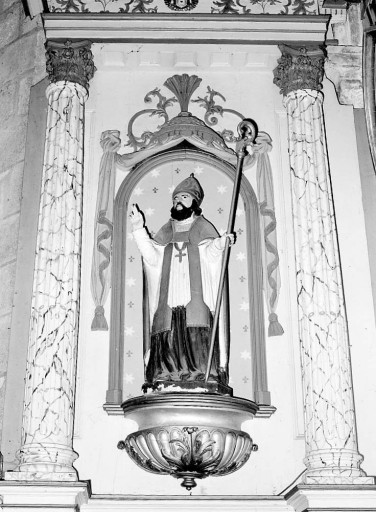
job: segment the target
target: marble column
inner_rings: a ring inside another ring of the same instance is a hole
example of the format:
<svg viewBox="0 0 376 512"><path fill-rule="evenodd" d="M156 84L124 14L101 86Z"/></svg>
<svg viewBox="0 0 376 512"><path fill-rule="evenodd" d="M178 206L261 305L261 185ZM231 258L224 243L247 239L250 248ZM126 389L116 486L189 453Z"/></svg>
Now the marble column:
<svg viewBox="0 0 376 512"><path fill-rule="evenodd" d="M51 83L47 89L48 112L38 231L36 249L27 366L26 370L22 441L22 446L19 455L20 464L16 471L6 473L6 480L33 480L76 481L77 476L73 463L77 456L72 447L79 304L82 206L84 114L84 104L87 98L88 82L95 70L89 42L68 43L47 42L47 69Z"/></svg>
<svg viewBox="0 0 376 512"><path fill-rule="evenodd" d="M323 76L324 52L320 47L292 47L281 45L282 55L274 72L274 81L284 96L284 103L287 110L295 250L299 336L303 384L306 454L305 462L307 469L303 479L306 484L338 484L373 483L373 478L368 478L360 467L363 457L358 453L348 333L332 194L329 171L323 113L323 96L320 91Z"/></svg>

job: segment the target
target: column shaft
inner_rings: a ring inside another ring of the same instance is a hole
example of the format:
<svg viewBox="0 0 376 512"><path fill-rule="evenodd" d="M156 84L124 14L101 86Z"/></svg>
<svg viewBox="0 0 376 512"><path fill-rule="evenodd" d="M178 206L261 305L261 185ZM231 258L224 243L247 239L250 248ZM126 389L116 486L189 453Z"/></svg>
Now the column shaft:
<svg viewBox="0 0 376 512"><path fill-rule="evenodd" d="M319 47L297 48L281 45L282 55L275 70L275 82L281 89L287 110L295 250L299 334L303 387L307 471L302 480L309 484L366 484L375 482L372 477L367 477L360 467L363 457L358 453L348 332L343 292L343 288L329 169L323 112L323 97L320 91L323 76L324 52Z"/></svg>
<svg viewBox="0 0 376 512"><path fill-rule="evenodd" d="M87 94L85 88L76 83L61 81L48 86L47 93L49 103L39 219L34 274L33 293L25 387L22 447L20 451L20 465L18 471L6 475L7 479L46 480L78 480L72 464L77 456L72 448L73 421L78 323L81 235L83 155L83 127L84 105Z"/></svg>
<svg viewBox="0 0 376 512"><path fill-rule="evenodd" d="M362 458L358 452L355 425L355 418L347 325L345 311L332 196L329 176L322 108L322 93L312 90L302 90L288 93L285 99L288 117L291 177L296 263L297 295L304 401L307 473L305 479L307 483L342 483L346 480L352 481L365 473L359 468Z"/></svg>

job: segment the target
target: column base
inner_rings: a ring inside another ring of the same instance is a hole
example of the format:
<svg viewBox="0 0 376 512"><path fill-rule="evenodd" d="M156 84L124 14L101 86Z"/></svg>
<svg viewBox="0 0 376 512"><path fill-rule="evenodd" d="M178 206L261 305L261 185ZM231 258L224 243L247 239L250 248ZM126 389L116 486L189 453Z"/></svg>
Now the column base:
<svg viewBox="0 0 376 512"><path fill-rule="evenodd" d="M303 483L309 485L371 485L375 484L375 477L368 477L364 471L360 468L363 458L356 450L334 449L332 450L316 450L312 452L306 457L304 461L307 467L307 471L302 478Z"/></svg>
<svg viewBox="0 0 376 512"><path fill-rule="evenodd" d="M326 512L330 511L341 512L368 512L372 510L376 510L376 485L299 485L295 487L285 496L286 502L295 512L306 512L310 511L319 512Z"/></svg>
<svg viewBox="0 0 376 512"><path fill-rule="evenodd" d="M53 443L46 443L42 445L35 443L28 443L23 446L18 454L20 462L18 468L14 471L7 471L5 474L5 481L43 481L66 482L74 482L78 481L78 475L72 463L77 459L78 454L68 447L64 445Z"/></svg>

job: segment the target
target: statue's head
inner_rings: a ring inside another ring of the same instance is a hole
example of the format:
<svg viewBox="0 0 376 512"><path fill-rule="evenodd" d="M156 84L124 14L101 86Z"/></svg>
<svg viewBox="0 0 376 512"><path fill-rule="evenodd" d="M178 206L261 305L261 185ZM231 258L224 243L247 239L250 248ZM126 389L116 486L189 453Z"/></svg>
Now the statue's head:
<svg viewBox="0 0 376 512"><path fill-rule="evenodd" d="M204 197L204 192L198 180L194 176L193 172L188 178L184 179L181 183L177 185L172 194L172 200L178 194L184 192L189 193L197 202L199 207Z"/></svg>
<svg viewBox="0 0 376 512"><path fill-rule="evenodd" d="M193 213L196 215L200 215L202 211L200 205L203 199L204 195L203 189L197 179L196 179L192 173L190 176L177 185L172 195L173 205L171 212L172 218L180 221L189 218Z"/></svg>

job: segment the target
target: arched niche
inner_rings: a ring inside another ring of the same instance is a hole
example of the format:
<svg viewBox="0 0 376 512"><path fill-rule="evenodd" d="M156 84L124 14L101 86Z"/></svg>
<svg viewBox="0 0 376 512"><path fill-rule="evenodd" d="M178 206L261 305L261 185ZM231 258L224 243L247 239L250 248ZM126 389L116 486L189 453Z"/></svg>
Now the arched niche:
<svg viewBox="0 0 376 512"><path fill-rule="evenodd" d="M147 158L136 165L129 173L121 184L116 195L114 212L113 263L112 269L109 380L105 408L109 414L121 413L120 404L125 400L123 380L125 364L125 342L124 331L126 318L125 305L125 283L127 267L128 235L127 221L132 195L142 180L146 179L158 167L162 167L166 164L194 161L213 168L218 175L213 174L213 187L216 186L218 176L225 176L232 185L235 175L234 166L210 153L196 148L192 144L184 143L176 147ZM250 344L251 386L250 396L244 397L266 406L270 406L270 395L267 384L264 313L263 307L262 268L259 210L256 196L249 181L243 175L240 191L240 197L244 205L245 233L247 260L247 287L249 323L248 339ZM168 214L171 204L165 204L166 216L160 225L168 220ZM231 268L229 275L230 287L230 303L231 301ZM232 190L228 189L227 193L229 201ZM235 344L237 340L231 339L231 345ZM147 336L149 332L144 332L142 336ZM205 190L206 194L210 194L210 190ZM147 315L147 311L143 310L143 315ZM205 206L202 211L205 217Z"/></svg>

